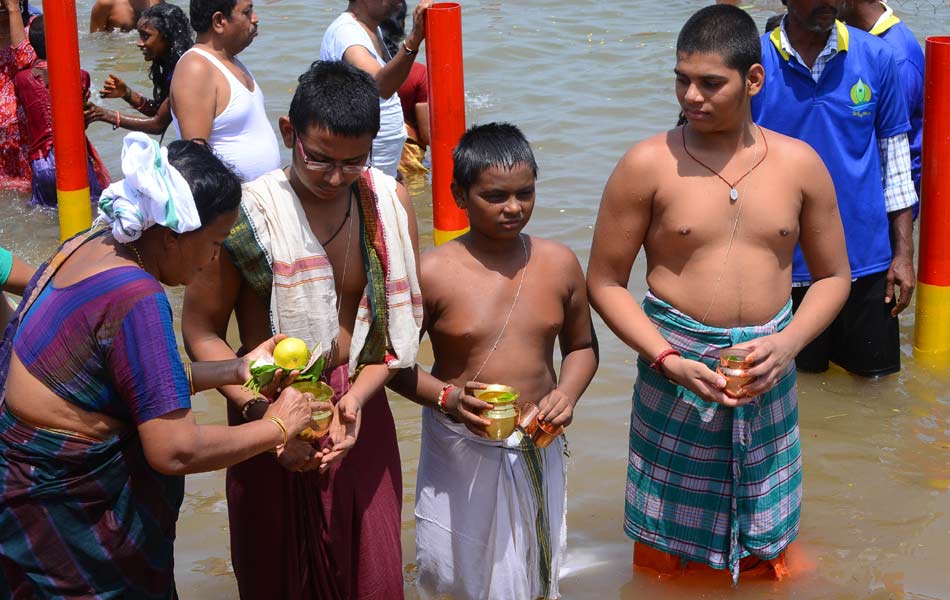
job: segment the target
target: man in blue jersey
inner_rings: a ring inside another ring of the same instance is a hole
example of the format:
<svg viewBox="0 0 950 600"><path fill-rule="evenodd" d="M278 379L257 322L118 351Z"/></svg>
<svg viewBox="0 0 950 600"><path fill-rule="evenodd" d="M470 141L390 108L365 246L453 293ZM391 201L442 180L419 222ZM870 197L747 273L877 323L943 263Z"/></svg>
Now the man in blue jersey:
<svg viewBox="0 0 950 600"><path fill-rule="evenodd" d="M912 177L919 197L920 190L922 131L925 57L920 45L913 33L885 2L878 0L848 0L842 7L841 16L848 25L866 31L888 43L893 50L898 70L900 83L908 106L911 129L908 135L910 145Z"/></svg>
<svg viewBox="0 0 950 600"><path fill-rule="evenodd" d="M909 305L916 281L913 261L912 208L918 200L911 176L908 113L892 48L882 40L836 20L843 0L783 0L789 11L781 25L762 37L762 62L766 75L762 91L752 99L753 118L762 126L804 140L818 152L833 177L854 280L848 302L830 327L796 357L799 370L823 372L831 360L854 374L871 377L891 374L900 370L899 328L896 316ZM796 310L812 280L800 249L796 251L793 272L793 298Z"/></svg>

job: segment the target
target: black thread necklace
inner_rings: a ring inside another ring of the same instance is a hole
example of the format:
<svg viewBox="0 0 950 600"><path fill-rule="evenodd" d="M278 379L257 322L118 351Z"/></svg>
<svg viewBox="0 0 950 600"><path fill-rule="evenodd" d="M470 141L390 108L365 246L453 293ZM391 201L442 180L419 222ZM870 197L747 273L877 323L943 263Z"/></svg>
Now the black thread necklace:
<svg viewBox="0 0 950 600"><path fill-rule="evenodd" d="M730 203L737 202L739 195L737 188L738 184L760 165L766 159L768 152L768 145L766 137L762 134L760 126L756 125L760 133L765 146L765 151L761 159L754 163L750 169L732 184L727 180L718 172L713 169L700 160L690 152L686 144L685 129L685 125L681 128L683 148L686 154L697 163L715 175L728 186L730 187Z"/></svg>
<svg viewBox="0 0 950 600"><path fill-rule="evenodd" d="M348 207L343 220L336 230L325 242L321 242L321 244L324 248L332 242L338 235L340 233L350 217L353 204L353 191L351 187L348 199Z"/></svg>

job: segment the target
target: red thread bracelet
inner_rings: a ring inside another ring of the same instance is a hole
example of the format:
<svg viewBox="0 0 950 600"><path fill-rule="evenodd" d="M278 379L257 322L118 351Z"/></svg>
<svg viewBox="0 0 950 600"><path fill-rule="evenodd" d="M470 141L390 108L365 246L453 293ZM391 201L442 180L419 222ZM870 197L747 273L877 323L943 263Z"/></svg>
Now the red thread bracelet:
<svg viewBox="0 0 950 600"><path fill-rule="evenodd" d="M448 394L456 387L451 384L447 384L441 388L437 401L437 406L440 411L444 414L448 414L447 406L447 402Z"/></svg>
<svg viewBox="0 0 950 600"><path fill-rule="evenodd" d="M669 348L659 354L656 358L650 365L651 369L659 373L663 374L662 368L663 366L663 362L670 356L682 356L682 354L677 350L673 348Z"/></svg>

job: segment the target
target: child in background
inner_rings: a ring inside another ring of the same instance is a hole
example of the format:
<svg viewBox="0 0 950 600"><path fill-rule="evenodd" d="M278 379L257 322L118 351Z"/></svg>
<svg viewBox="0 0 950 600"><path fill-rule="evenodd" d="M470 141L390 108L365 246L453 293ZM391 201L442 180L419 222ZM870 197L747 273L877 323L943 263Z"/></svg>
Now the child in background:
<svg viewBox="0 0 950 600"><path fill-rule="evenodd" d="M179 59L194 43L194 35L190 26L188 17L180 7L164 2L145 9L136 26L139 36L138 46L145 61L150 62L149 77L154 84L151 98L134 91L121 79L112 74L108 75L98 95L103 98L121 98L143 116L122 114L115 110L109 110L88 102L84 112L86 124L98 121L113 124L113 129L120 128L163 136L172 120L169 97L172 75Z"/></svg>
<svg viewBox="0 0 950 600"><path fill-rule="evenodd" d="M395 390L424 406L415 508L417 559L420 586L438 595L491 600L558 598L558 579L566 538L566 446L562 435L543 449L517 430L504 440L486 438L487 421L478 414L492 406L472 396L488 384L505 384L521 392L516 404L522 413L538 407L540 421L554 429L571 424L576 403L594 376L598 361L583 272L573 251L559 243L522 234L534 208L537 167L530 145L515 125L493 123L472 128L462 137L454 152L453 194L459 206L468 212L471 231L425 254L420 261L425 313L423 329L430 337L435 361L430 374L417 366L400 372L390 383ZM556 344L563 359L559 376L553 362Z"/></svg>
<svg viewBox="0 0 950 600"><path fill-rule="evenodd" d="M55 158L53 149L52 119L46 60L46 48L43 16L32 19L29 29L29 41L38 58L32 68L25 69L16 75L14 82L17 97L26 114L30 166L32 171L32 193L31 204L52 207L57 205L55 168ZM110 182L109 173L92 145L87 138L89 184L91 200L97 202L101 192ZM80 70L84 101L89 98L90 75L84 70Z"/></svg>

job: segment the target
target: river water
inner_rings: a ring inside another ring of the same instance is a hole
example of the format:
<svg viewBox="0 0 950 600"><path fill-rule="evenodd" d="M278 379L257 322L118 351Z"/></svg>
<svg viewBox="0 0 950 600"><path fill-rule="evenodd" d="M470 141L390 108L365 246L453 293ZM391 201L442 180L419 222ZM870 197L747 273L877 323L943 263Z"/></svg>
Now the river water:
<svg viewBox="0 0 950 600"><path fill-rule="evenodd" d="M800 410L805 476L805 499L793 579L782 584L743 579L736 591L725 581L662 581L631 570L631 543L621 530L634 356L597 320L602 356L599 373L579 405L570 436L568 548L561 586L564 598L782 598L823 599L950 598L950 375L931 373L915 365L912 353L913 307L901 317L904 371L879 381L860 380L834 368L826 374L799 376ZM504 120L518 124L532 142L540 165L537 208L527 230L532 234L561 240L575 250L585 265L601 190L618 157L633 143L674 123L677 111L673 90L674 43L679 27L703 2L521 0L514 2L473 0L462 3L468 123ZM286 112L299 73L317 56L323 31L346 3L263 0L257 6L261 34L241 56L262 86L271 120ZM178 588L183 598L228 598L237 596L229 561L224 473L188 476L176 547ZM109 71L123 77L138 91L150 90L133 34L86 34L91 0L79 0L81 61L97 90ZM37 264L56 247L56 214L26 208L23 198L0 194L0 243ZM397 420L404 475L403 542L407 596L415 598L413 507L421 409L396 396L391 402ZM950 4L945 0L905 0L894 7L919 37L950 34ZM116 177L121 134L97 123L88 134ZM223 400L215 393L204 393L193 402L201 423L225 423ZM429 189L413 195L425 247L432 246ZM777 0L756 0L748 9L760 25L782 6ZM639 298L645 293L643 260L635 265L630 291ZM181 290L169 291L177 315L180 310ZM102 104L125 111L126 104L113 99ZM419 362L432 360L426 344Z"/></svg>

